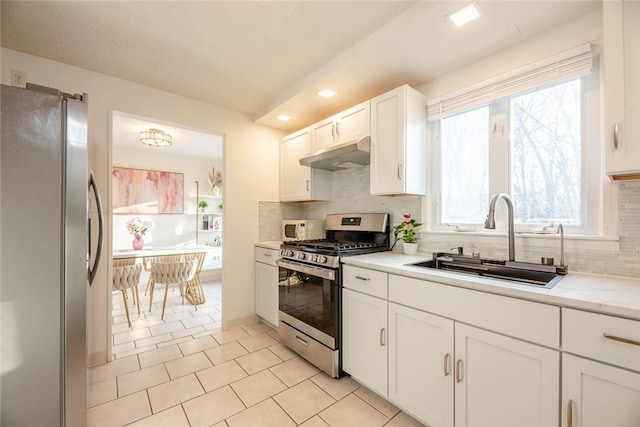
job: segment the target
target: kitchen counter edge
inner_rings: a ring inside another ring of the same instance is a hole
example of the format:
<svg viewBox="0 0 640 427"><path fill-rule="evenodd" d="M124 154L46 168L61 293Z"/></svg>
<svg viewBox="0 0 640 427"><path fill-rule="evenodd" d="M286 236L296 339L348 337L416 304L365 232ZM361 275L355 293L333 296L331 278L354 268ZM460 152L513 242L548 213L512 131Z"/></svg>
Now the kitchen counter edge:
<svg viewBox="0 0 640 427"><path fill-rule="evenodd" d="M265 242L259 242L255 243L255 246L264 248L269 249L279 250L282 243L281 241L267 241Z"/></svg>
<svg viewBox="0 0 640 427"><path fill-rule="evenodd" d="M435 270L407 265L413 263L430 259L428 254L407 255L393 252L384 252L341 258L344 264L437 283L534 301L563 307L574 308L640 320L640 280L619 277L580 273L569 273L551 289L539 288L533 286L514 283L489 278L468 276L461 274Z"/></svg>

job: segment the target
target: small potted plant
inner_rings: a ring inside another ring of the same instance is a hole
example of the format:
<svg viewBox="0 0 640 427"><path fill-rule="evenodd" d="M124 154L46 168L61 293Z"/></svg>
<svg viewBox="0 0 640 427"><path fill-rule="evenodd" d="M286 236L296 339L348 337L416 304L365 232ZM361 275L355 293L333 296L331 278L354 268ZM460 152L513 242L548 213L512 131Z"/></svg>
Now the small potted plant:
<svg viewBox="0 0 640 427"><path fill-rule="evenodd" d="M201 213L204 213L206 208L210 205L209 204L207 201L203 200L199 202L198 206L200 209Z"/></svg>
<svg viewBox="0 0 640 427"><path fill-rule="evenodd" d="M418 246L418 236L415 231L423 224L412 219L410 214L403 214L404 221L395 227L394 233L396 238L396 241L401 240L403 241L403 250L405 254L416 254Z"/></svg>

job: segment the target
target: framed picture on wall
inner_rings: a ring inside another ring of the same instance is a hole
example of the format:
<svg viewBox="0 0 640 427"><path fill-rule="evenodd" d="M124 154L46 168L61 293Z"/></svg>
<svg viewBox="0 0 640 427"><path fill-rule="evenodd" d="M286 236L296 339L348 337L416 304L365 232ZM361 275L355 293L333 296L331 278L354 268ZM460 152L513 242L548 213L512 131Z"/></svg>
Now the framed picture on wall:
<svg viewBox="0 0 640 427"><path fill-rule="evenodd" d="M112 184L113 214L184 214L184 173L179 173L119 167L113 167L112 176Z"/></svg>

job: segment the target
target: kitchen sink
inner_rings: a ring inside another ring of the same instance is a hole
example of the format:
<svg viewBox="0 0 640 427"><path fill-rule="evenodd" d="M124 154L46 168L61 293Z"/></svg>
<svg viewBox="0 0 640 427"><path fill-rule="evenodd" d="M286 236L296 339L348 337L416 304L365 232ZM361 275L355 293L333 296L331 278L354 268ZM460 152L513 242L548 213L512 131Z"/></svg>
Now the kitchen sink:
<svg viewBox="0 0 640 427"><path fill-rule="evenodd" d="M484 259L466 256L448 256L438 253L434 253L434 259L407 264L407 266L428 268L483 277L499 279L545 288L553 288L566 274L566 268L561 266L527 263L521 262Z"/></svg>

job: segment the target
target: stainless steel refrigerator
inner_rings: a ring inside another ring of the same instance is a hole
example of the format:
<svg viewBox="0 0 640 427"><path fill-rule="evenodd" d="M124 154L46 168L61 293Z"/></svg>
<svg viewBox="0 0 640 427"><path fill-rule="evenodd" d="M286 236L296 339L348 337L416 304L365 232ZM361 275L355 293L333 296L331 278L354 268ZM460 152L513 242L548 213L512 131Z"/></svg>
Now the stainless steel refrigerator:
<svg viewBox="0 0 640 427"><path fill-rule="evenodd" d="M99 261L99 253L89 254L91 246L101 248L101 241L89 244L91 229L88 219L89 191L93 190L99 204L99 196L88 170L87 143L87 95L69 95L56 90L31 85L26 89L2 85L0 99L1 106L0 173L0 308L1 330L0 425L9 427L86 426L86 292Z"/></svg>

